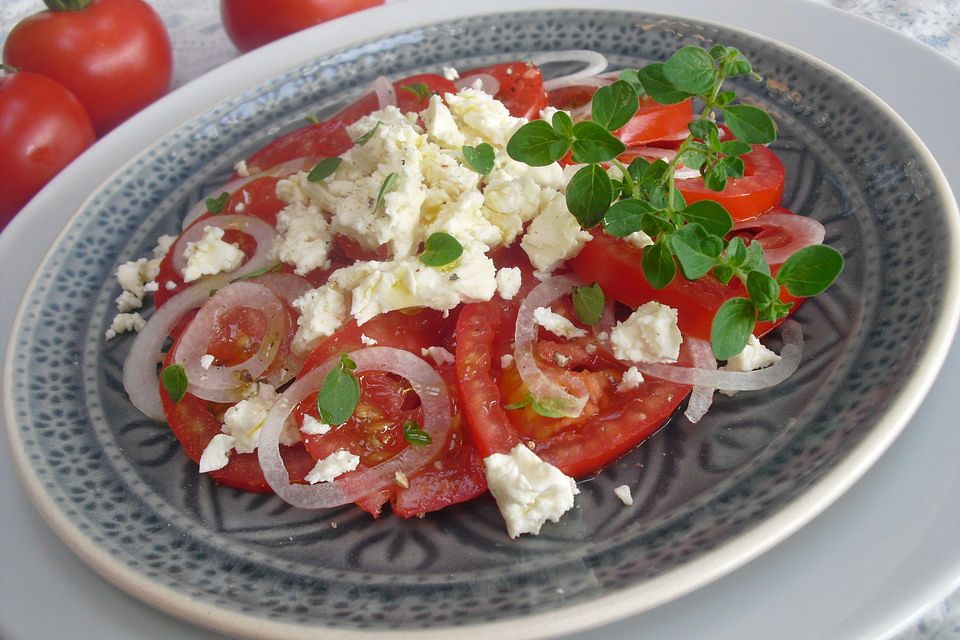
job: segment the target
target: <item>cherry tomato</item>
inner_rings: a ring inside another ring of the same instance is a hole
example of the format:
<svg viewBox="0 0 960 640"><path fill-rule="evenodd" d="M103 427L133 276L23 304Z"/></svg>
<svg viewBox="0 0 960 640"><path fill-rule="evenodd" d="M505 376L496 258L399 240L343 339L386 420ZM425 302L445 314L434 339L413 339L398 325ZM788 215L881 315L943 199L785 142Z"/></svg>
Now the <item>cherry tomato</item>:
<svg viewBox="0 0 960 640"><path fill-rule="evenodd" d="M66 0L71 9L39 12L21 21L10 33L4 46L3 55L6 64L46 76L59 82L73 92L87 111L98 135L102 135L166 93L170 86L172 70L172 53L168 36L161 20L154 10L142 0Z"/></svg>
<svg viewBox="0 0 960 640"><path fill-rule="evenodd" d="M383 4L383 0L220 0L221 17L226 31L230 39L239 50L246 52L285 36L323 22L358 11Z"/></svg>
<svg viewBox="0 0 960 640"><path fill-rule="evenodd" d="M542 73L538 67L526 62L511 62L472 69L461 73L461 78L466 79L480 74L492 76L500 84L495 98L503 103L513 116L534 119L538 118L541 110L547 106L547 96L543 88Z"/></svg>
<svg viewBox="0 0 960 640"><path fill-rule="evenodd" d="M0 179L0 230L4 227L21 207L48 181L96 140L90 119L75 96L63 86L45 77L30 72L14 72L0 78L0 153L3 169Z"/></svg>

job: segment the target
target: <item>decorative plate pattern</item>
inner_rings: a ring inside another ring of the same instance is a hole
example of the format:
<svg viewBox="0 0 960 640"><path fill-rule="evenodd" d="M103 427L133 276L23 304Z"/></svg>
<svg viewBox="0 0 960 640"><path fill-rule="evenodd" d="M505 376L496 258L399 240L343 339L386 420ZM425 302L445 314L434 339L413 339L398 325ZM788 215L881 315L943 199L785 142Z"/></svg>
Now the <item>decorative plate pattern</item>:
<svg viewBox="0 0 960 640"><path fill-rule="evenodd" d="M11 437L32 463L28 470L78 531L119 564L204 606L237 614L229 630L242 634L249 619L372 631L471 625L558 609L652 580L701 558L784 509L838 466L868 436L926 352L931 328L944 312L939 302L951 250L935 219L954 208L949 195L933 189L935 172L908 134L854 84L796 53L745 33L702 23L625 12L566 12L506 14L446 23L401 33L318 58L250 89L187 122L140 155L89 199L47 258L31 290L15 340L7 389L12 398ZM120 383L122 362L131 339L103 340L118 292L111 275L118 263L148 254L157 235L176 232L183 215L200 195L221 184L235 162L311 113L328 114L360 92L377 75L399 76L449 65L465 68L540 51L585 48L603 52L619 67L661 59L687 43L709 46L717 42L738 46L767 80L765 85L737 82L741 98L768 106L780 126L780 138L774 146L789 170L785 205L825 222L828 242L845 253L847 268L835 287L797 312L807 338L803 366L789 381L771 390L718 398L709 416L694 427L681 416L599 476L583 481L575 509L539 536L510 541L490 498L404 522L388 514L375 522L353 507L318 513L295 510L272 496L253 496L214 486L183 454L166 426L146 419L128 404ZM611 490L620 483L632 486L635 504L624 508Z"/></svg>

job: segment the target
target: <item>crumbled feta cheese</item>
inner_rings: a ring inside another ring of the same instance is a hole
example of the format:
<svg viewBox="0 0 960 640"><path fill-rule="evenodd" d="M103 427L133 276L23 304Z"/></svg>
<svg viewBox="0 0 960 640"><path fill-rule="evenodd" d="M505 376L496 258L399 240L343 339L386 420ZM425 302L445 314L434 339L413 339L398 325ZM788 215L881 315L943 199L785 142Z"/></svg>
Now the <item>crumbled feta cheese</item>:
<svg viewBox="0 0 960 640"><path fill-rule="evenodd" d="M570 112L568 111L556 109L556 107L548 106L541 110L539 115L539 119L549 122L552 122L553 116L557 113L561 111L565 113L570 117Z"/></svg>
<svg viewBox="0 0 960 640"><path fill-rule="evenodd" d="M323 435L327 433L331 430L331 426L319 420L308 414L305 414L301 425L300 430L303 434L312 435Z"/></svg>
<svg viewBox="0 0 960 640"><path fill-rule="evenodd" d="M206 354L200 357L200 365L203 369L208 370L212 365L214 361L214 356L210 354Z"/></svg>
<svg viewBox="0 0 960 640"><path fill-rule="evenodd" d="M421 349L421 355L424 357L430 357L439 366L450 364L455 362L455 356L446 349L438 346L431 346L431 347Z"/></svg>
<svg viewBox="0 0 960 640"><path fill-rule="evenodd" d="M237 163L234 166L235 171L239 177L249 177L250 173L245 160L242 160Z"/></svg>
<svg viewBox="0 0 960 640"><path fill-rule="evenodd" d="M629 506L633 505L633 500L630 488L628 485L620 485L615 488L614 492L619 499L626 505Z"/></svg>
<svg viewBox="0 0 960 640"><path fill-rule="evenodd" d="M176 282L171 280L172 281L167 281L164 286L165 286L165 289L169 290L173 290L177 287L177 283Z"/></svg>
<svg viewBox="0 0 960 640"><path fill-rule="evenodd" d="M119 265L115 273L118 282L123 290L127 291L140 298L144 297L144 284L150 280L147 276L146 270L148 261L144 257L136 261L130 261Z"/></svg>
<svg viewBox="0 0 960 640"><path fill-rule="evenodd" d="M652 301L641 306L624 321L618 323L611 332L610 339L614 355L619 360L626 362L674 362L678 358L682 337L677 324L677 310L657 302Z"/></svg>
<svg viewBox="0 0 960 640"><path fill-rule="evenodd" d="M521 284L521 270L517 267L500 268L496 274L497 291L501 298L505 300L510 300L514 298L519 291Z"/></svg>
<svg viewBox="0 0 960 640"><path fill-rule="evenodd" d="M116 299L117 308L119 312L124 313L128 312L132 310L141 308L143 303L141 298L130 291L124 290Z"/></svg>
<svg viewBox="0 0 960 640"><path fill-rule="evenodd" d="M354 470L358 467L360 460L359 456L353 454L346 450L337 450L318 462L304 478L310 485L325 482L330 482L343 474Z"/></svg>
<svg viewBox="0 0 960 640"><path fill-rule="evenodd" d="M489 489L496 501L507 526L508 533L512 539L523 533L538 534L542 526L547 520L558 522L561 516L574 506L574 497L579 491L574 480L552 465L542 460L525 445L519 444L508 454L494 454L484 459Z"/></svg>
<svg viewBox="0 0 960 640"><path fill-rule="evenodd" d="M371 338L364 334L361 334L360 339L361 344L368 346L374 346L378 344L378 340Z"/></svg>
<svg viewBox="0 0 960 640"><path fill-rule="evenodd" d="M210 275L232 271L240 267L245 259L245 255L236 243L228 243L223 241L224 232L222 228L211 226L204 226L204 235L201 239L193 242L188 242L183 254L187 261L182 274L185 282L191 282L205 275Z"/></svg>
<svg viewBox="0 0 960 640"><path fill-rule="evenodd" d="M443 67L442 72L443 75L447 80L454 81L460 78L458 71L454 68L450 67Z"/></svg>
<svg viewBox="0 0 960 640"><path fill-rule="evenodd" d="M308 197L304 193L305 184L312 185L307 178L307 173L301 172L287 179L279 181L277 187L278 197L288 203L277 216L277 228L278 234L271 249L273 255L278 259L295 267L294 272L299 275L305 275L316 269L327 268L329 264L329 255L333 233L330 225L317 205L308 203Z"/></svg>
<svg viewBox="0 0 960 640"><path fill-rule="evenodd" d="M159 284L155 281L151 281L144 284L144 292L157 292L159 289Z"/></svg>
<svg viewBox="0 0 960 640"><path fill-rule="evenodd" d="M436 94L430 97L428 108L420 114L426 128L428 139L444 148L460 150L465 143L465 139L453 117L450 111L443 102L440 96Z"/></svg>
<svg viewBox="0 0 960 640"><path fill-rule="evenodd" d="M644 381L644 379L642 375L635 366L631 366L624 373L616 388L617 393L624 393L638 388Z"/></svg>
<svg viewBox="0 0 960 640"><path fill-rule="evenodd" d="M255 395L247 399L242 400L225 411L221 428L222 432L234 438L234 449L240 453L248 453L254 451L258 446L261 427L273 405L279 396L271 385L259 382ZM299 440L299 430L287 424L279 436L280 443L284 445L291 445Z"/></svg>
<svg viewBox="0 0 960 640"><path fill-rule="evenodd" d="M205 473L221 469L228 464L230 451L234 448L235 441L233 437L226 434L221 433L214 436L202 452L199 464L199 469L200 473Z"/></svg>
<svg viewBox="0 0 960 640"><path fill-rule="evenodd" d="M407 476L403 472L399 470L395 472L395 483L399 486L404 489L408 489L410 485Z"/></svg>
<svg viewBox="0 0 960 640"><path fill-rule="evenodd" d="M582 229L578 221L567 209L564 197L558 194L530 224L521 242L521 246L536 269L549 273L565 261L575 256L592 237L590 233Z"/></svg>
<svg viewBox="0 0 960 640"><path fill-rule="evenodd" d="M305 354L324 338L328 337L338 330L346 318L348 309L346 297L339 291L327 285L308 291L293 302L293 306L297 308L301 313L292 347L297 354Z"/></svg>
<svg viewBox="0 0 960 640"><path fill-rule="evenodd" d="M505 106L488 94L480 90L469 88L454 94L447 93L445 97L449 110L457 122L462 133L468 138L467 143L474 145L485 142L498 147L504 147L511 136L526 121L520 118L513 117Z"/></svg>
<svg viewBox="0 0 960 640"><path fill-rule="evenodd" d="M652 238L642 231L636 231L624 237L624 240L638 248L643 248L654 244Z"/></svg>
<svg viewBox="0 0 960 640"><path fill-rule="evenodd" d="M569 320L563 316L554 312L549 307L539 307L534 310L533 317L534 321L548 331L560 337L571 339L586 336L586 331L576 326Z"/></svg>
<svg viewBox="0 0 960 640"><path fill-rule="evenodd" d="M130 331L134 331L139 332L145 326L146 322L142 316L138 313L119 313L113 319L111 325L105 333L105 339L110 340L120 334Z"/></svg>
<svg viewBox="0 0 960 640"><path fill-rule="evenodd" d="M505 354L501 356L500 363L501 369L506 369L510 367L514 362L514 356L511 354Z"/></svg>
<svg viewBox="0 0 960 640"><path fill-rule="evenodd" d="M780 361L781 356L770 350L759 341L754 335L750 335L747 343L741 352L727 360L726 364L719 369L726 371L737 371L742 372L751 371L768 367ZM732 396L738 392L733 390L720 390L724 395Z"/></svg>

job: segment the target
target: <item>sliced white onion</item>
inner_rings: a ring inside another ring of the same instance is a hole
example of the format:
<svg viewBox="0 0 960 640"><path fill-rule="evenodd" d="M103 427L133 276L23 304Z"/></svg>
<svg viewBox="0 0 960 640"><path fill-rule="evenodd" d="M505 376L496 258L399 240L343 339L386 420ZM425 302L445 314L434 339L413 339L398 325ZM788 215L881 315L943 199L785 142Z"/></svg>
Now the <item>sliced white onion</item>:
<svg viewBox="0 0 960 640"><path fill-rule="evenodd" d="M530 292L520 305L515 328L515 360L520 376L538 402L566 417L576 417L581 414L588 398L587 390L580 380L574 380L575 395L549 378L539 367L534 353L534 349L538 334L538 325L534 320L534 311L540 307L548 307L559 298L570 293L577 281L565 276L557 276L544 281Z"/></svg>
<svg viewBox="0 0 960 640"><path fill-rule="evenodd" d="M445 384L439 374L424 360L409 352L394 348L377 346L354 351L348 355L357 365L357 373L372 370L389 372L406 379L420 399L423 410L423 429L431 436L431 444L425 447L410 446L391 459L367 470L352 473L332 482L313 485L292 484L279 452L279 437L292 411L303 399L320 388L327 374L340 360L338 355L302 376L285 391L271 409L261 429L258 450L259 462L267 482L280 497L295 507L307 509L329 508L353 502L360 498L374 493L394 483L398 472L410 477L433 459L446 444L452 422L449 396Z"/></svg>
<svg viewBox="0 0 960 640"><path fill-rule="evenodd" d="M733 227L734 231L753 228L759 225L764 227L768 226L779 227L789 232L791 240L787 245L768 249L764 247L764 256L768 263L773 265L782 263L799 250L808 246L822 243L825 236L825 228L819 221L802 215L783 213L768 213L759 218L737 221ZM762 233L755 238L763 247L764 239Z"/></svg>
<svg viewBox="0 0 960 640"><path fill-rule="evenodd" d="M230 284L218 290L201 308L197 315L183 333L174 356L174 361L183 365L189 382L189 392L198 397L217 402L238 402L251 382L260 378L274 361L283 339L292 329L289 316L278 297L265 286L252 282L242 281ZM214 365L204 370L200 360L208 351L211 340L222 323L222 316L232 310L245 307L258 310L266 317L267 326L258 349L249 359L232 366Z"/></svg>
<svg viewBox="0 0 960 640"><path fill-rule="evenodd" d="M389 106L397 106L397 96L395 87L385 76L379 76L372 82L372 87L378 99L378 110L382 110Z"/></svg>
<svg viewBox="0 0 960 640"><path fill-rule="evenodd" d="M459 79L454 83L458 91L467 88L472 88L475 82L480 82L480 90L489 95L494 96L499 92L500 84L496 78L488 74L474 74Z"/></svg>
<svg viewBox="0 0 960 640"><path fill-rule="evenodd" d="M544 90L548 92L568 87L579 86L600 88L611 84L617 80L616 75L611 77L607 76L584 76L578 73L572 74L544 81Z"/></svg>
<svg viewBox="0 0 960 640"><path fill-rule="evenodd" d="M291 273L277 272L269 272L252 279L251 281L267 287L289 306L293 306L293 301L300 297L308 291L314 288L312 284L305 278Z"/></svg>
<svg viewBox="0 0 960 640"><path fill-rule="evenodd" d="M697 423L707 412L712 404L715 390L710 386L694 386L684 414L691 423ZM701 370L716 371L718 366L709 341L696 338L689 338L688 343L694 367Z"/></svg>
<svg viewBox="0 0 960 640"><path fill-rule="evenodd" d="M803 338L801 326L793 320L786 320L782 326L784 346L781 352L781 360L770 367L748 372L740 372L706 369L659 363L641 363L636 366L643 374L682 384L735 391L757 390L774 386L785 380L797 370L801 361L803 346Z"/></svg>
<svg viewBox="0 0 960 640"><path fill-rule="evenodd" d="M586 66L570 74L549 80L544 83L544 90L550 91L557 87L550 84L573 79L586 78L600 74L607 69L608 63L607 58L598 52L587 50L566 50L560 51L536 53L529 56L529 61L539 67L556 62L583 62Z"/></svg>
<svg viewBox="0 0 960 640"><path fill-rule="evenodd" d="M159 381L157 367L162 361L164 356L163 347L172 329L185 314L195 308L199 307L209 300L211 290L226 284L226 279L215 278L184 289L171 298L161 307L154 312L145 326L137 335L123 365L123 385L131 401L137 409L151 418L162 421L164 417L159 392Z"/></svg>
<svg viewBox="0 0 960 640"><path fill-rule="evenodd" d="M253 216L235 215L218 215L205 220L203 224L197 224L184 231L171 248L173 252L172 265L177 274L181 276L187 263L185 252L188 243L198 241L204 236L206 227L217 227L222 229L239 231L253 237L256 243L256 251L239 268L223 275L229 279L233 279L262 270L277 261L271 255L271 247L277 234L276 229L262 219Z"/></svg>
<svg viewBox="0 0 960 640"><path fill-rule="evenodd" d="M253 174L249 176L237 178L214 190L201 197L184 218L181 224L181 230L187 229L197 218L208 212L205 201L209 198L215 198L225 192L231 194L254 180L265 177L287 177L296 173L313 167L319 159L315 157L299 157L278 164L265 171Z"/></svg>

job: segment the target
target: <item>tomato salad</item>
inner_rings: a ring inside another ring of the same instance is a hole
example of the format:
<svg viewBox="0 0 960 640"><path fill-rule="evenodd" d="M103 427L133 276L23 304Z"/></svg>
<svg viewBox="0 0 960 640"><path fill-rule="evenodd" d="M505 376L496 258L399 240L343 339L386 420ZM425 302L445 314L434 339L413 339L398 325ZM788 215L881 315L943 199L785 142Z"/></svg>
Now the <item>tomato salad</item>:
<svg viewBox="0 0 960 640"><path fill-rule="evenodd" d="M718 91L725 77L752 72L737 51L702 51L714 71L705 109L723 109L728 126L717 126L710 113L694 113L693 98L701 95L687 61L610 74L604 57L592 52L563 52L481 68L374 81L368 92L333 116L288 132L237 164L235 175L189 211L179 237L162 236L152 258L125 263L116 272L123 291L107 338L131 329L139 332L124 367L124 384L135 406L152 418L165 421L204 475L229 488L276 494L300 508L326 508L353 502L376 518L387 504L400 517L418 516L492 492L512 536L537 532L573 506L577 479L598 472L663 426L687 399L686 417L695 423L708 410L715 391L753 390L779 383L798 367L803 334L787 317L810 293L810 263L795 257L823 245L823 226L779 207L785 175L781 162L765 145L746 142L766 125ZM540 66L562 59L582 62L577 73L545 81ZM785 321L781 354L768 350L757 338ZM147 323L136 311L152 291L156 309ZM629 488L619 486L616 494L629 504Z"/></svg>

